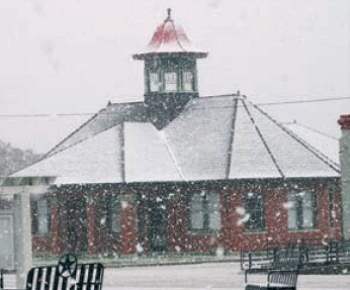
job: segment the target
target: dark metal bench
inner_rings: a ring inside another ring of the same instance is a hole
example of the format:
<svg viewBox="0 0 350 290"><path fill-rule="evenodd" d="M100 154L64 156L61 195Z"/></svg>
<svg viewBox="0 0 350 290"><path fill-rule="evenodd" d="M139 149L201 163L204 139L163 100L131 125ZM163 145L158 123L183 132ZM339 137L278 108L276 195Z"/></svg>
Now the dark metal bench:
<svg viewBox="0 0 350 290"><path fill-rule="evenodd" d="M294 259L293 263L298 265L300 272L318 271L326 267L333 269L335 265L337 268L341 269L350 265L350 240L343 240L339 241L331 240L323 242L319 240L300 240L291 242L287 245L271 244L266 243L267 245L264 250L254 251L249 251L241 250L240 256L241 270L250 270L250 272L260 272L267 269L281 269L280 264L285 264L285 260Z"/></svg>
<svg viewBox="0 0 350 290"><path fill-rule="evenodd" d="M28 273L26 281L26 290L101 290L102 288L104 269L103 265L99 263L78 264L77 259L74 255L68 254L61 257L57 265L34 267ZM3 276L0 280L2 287L3 285Z"/></svg>
<svg viewBox="0 0 350 290"><path fill-rule="evenodd" d="M265 285L251 284L247 284L245 289L248 290L296 290L297 281L298 275L298 271L296 270L270 270L267 274L267 281Z"/></svg>

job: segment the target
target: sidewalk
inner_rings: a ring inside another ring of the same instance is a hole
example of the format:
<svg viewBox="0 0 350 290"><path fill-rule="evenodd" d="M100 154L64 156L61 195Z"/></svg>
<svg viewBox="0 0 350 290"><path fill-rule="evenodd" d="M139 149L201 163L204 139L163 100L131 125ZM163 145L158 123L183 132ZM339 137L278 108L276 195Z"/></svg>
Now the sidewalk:
<svg viewBox="0 0 350 290"><path fill-rule="evenodd" d="M142 266L172 265L184 265L195 264L210 263L233 262L239 262L239 254L224 255L220 256L212 255L177 255L171 254L173 255L136 256L117 256L113 257L107 256L98 256L80 257L78 258L79 262L84 263L93 261L94 262L100 262L107 268L133 267ZM33 259L33 264L37 266L44 265L52 264L56 264L59 257L37 257Z"/></svg>
<svg viewBox="0 0 350 290"><path fill-rule="evenodd" d="M224 290L229 289L234 290L244 290L244 277L238 262L228 262L226 263L212 263L185 265L138 267L112 268L106 269L104 287L108 290L142 290L177 290L218 289ZM297 290L350 290L350 275L299 275ZM250 277L249 281L261 282L266 280L266 275L254 275L254 277Z"/></svg>

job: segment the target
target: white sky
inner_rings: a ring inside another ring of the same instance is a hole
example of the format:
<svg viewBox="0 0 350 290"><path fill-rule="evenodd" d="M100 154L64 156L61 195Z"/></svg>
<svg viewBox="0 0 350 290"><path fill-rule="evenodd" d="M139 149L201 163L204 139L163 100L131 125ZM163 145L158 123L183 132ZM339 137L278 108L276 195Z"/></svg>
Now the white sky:
<svg viewBox="0 0 350 290"><path fill-rule="evenodd" d="M0 0L0 114L94 112L104 107L109 99L122 101L132 97L141 99L143 94L143 62L132 61L131 55L144 47L150 39L155 29L166 17L166 8L171 7L175 21L181 24L195 45L209 51L209 57L199 63L199 84L201 95L229 93L239 90L255 102L332 97L350 97L350 0L226 0L177 1L154 0L141 1L91 0ZM0 139L22 148L32 148L38 152L45 152L79 125L87 117L17 118L0 118ZM264 108L281 121L290 121L294 119L332 135L339 136L339 129L336 122L341 113L350 113L350 100L330 103L268 107Z"/></svg>

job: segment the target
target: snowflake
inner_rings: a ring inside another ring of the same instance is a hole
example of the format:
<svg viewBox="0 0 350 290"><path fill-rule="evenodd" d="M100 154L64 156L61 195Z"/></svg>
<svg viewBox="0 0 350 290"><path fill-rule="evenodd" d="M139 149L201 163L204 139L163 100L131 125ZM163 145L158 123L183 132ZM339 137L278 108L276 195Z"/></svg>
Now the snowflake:
<svg viewBox="0 0 350 290"><path fill-rule="evenodd" d="M224 255L224 248L220 246L218 246L216 250L216 256L219 257L223 257Z"/></svg>
<svg viewBox="0 0 350 290"><path fill-rule="evenodd" d="M235 210L237 214L241 215L241 216L245 215L246 211L245 208L241 207L237 207Z"/></svg>
<svg viewBox="0 0 350 290"><path fill-rule="evenodd" d="M237 225L239 226L247 222L250 218L250 214L245 214L242 218L237 221Z"/></svg>
<svg viewBox="0 0 350 290"><path fill-rule="evenodd" d="M294 202L290 201L288 202L283 203L283 207L286 209L289 209L294 208Z"/></svg>
<svg viewBox="0 0 350 290"><path fill-rule="evenodd" d="M139 243L137 243L136 248L137 253L143 253L144 250L141 244Z"/></svg>

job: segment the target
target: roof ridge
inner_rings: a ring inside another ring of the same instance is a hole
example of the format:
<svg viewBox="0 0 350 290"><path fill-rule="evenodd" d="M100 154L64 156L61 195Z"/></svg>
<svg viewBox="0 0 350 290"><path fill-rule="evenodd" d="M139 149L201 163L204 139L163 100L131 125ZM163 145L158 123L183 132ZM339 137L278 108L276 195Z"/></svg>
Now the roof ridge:
<svg viewBox="0 0 350 290"><path fill-rule="evenodd" d="M60 149L61 150L56 150L58 147L62 145L72 137L86 127L92 122L95 120L98 120L97 117L105 115L107 115L105 116L117 114L112 110L117 107L121 108L129 106L135 106L140 105L145 103L141 101L137 102L114 103L110 103L105 107L101 109L90 118L86 121L81 124L78 128L74 130L63 139L44 155L43 157L48 157L65 149L65 148ZM107 127L100 131L93 134L88 137L83 138L70 145L69 144L66 148L73 146L95 135L111 128L115 125L119 124L124 121L122 120L116 124Z"/></svg>
<svg viewBox="0 0 350 290"><path fill-rule="evenodd" d="M49 155L53 155L52 152L66 141L71 137L78 132L84 127L90 123L92 121L104 110L106 110L106 108L104 108L102 109L96 113L90 118L84 122L77 128L74 130L69 134L65 137L51 149L45 154L44 154L42 159L43 159L49 156Z"/></svg>
<svg viewBox="0 0 350 290"><path fill-rule="evenodd" d="M166 148L166 149L170 156L170 158L172 161L175 167L175 169L181 178L186 182L188 181L183 173L183 172L176 158L176 156L172 148L171 147L170 142L168 142L168 139L165 131L162 131L156 130L159 136L162 143ZM151 125L153 126L152 122Z"/></svg>
<svg viewBox="0 0 350 290"><path fill-rule="evenodd" d="M239 99L243 99L242 95L235 93L231 93L233 94L227 94L213 95L199 96L199 99L205 99L214 98L218 98L233 97Z"/></svg>
<svg viewBox="0 0 350 290"><path fill-rule="evenodd" d="M241 101L243 105L243 106L247 113L253 125L256 130L258 135L262 142L265 148L277 170L283 179L284 177L285 179L285 175L282 170L277 161L277 159L274 155L272 151L268 145L262 133L249 110L245 102L246 101L242 99Z"/></svg>
<svg viewBox="0 0 350 290"><path fill-rule="evenodd" d="M231 124L230 131L230 138L228 150L227 155L227 160L226 171L225 175L226 179L229 179L231 169L233 150L234 145L235 129L236 124L238 109L237 111L238 103L238 99L236 98L232 98L233 102L233 108Z"/></svg>
<svg viewBox="0 0 350 290"><path fill-rule="evenodd" d="M190 100L188 102L180 113L173 121L169 122L166 126L161 129L162 130L168 127L174 121L180 117L191 108L194 110L198 110L198 108L195 108L196 104L197 104L196 101L207 98L223 97L228 98L230 97L234 99L232 100L237 100L242 99L242 96L241 96L237 94L226 94L228 95L209 96L194 98L193 98ZM209 108L222 108L224 107L228 109L231 109L231 106L227 106L213 107L213 106ZM237 104L238 106L238 101Z"/></svg>
<svg viewBox="0 0 350 290"><path fill-rule="evenodd" d="M144 103L144 101L140 100L133 100L135 101L130 100L125 102L115 102L111 100L110 103L110 105L114 106L115 105L123 105L139 103Z"/></svg>
<svg viewBox="0 0 350 290"><path fill-rule="evenodd" d="M276 125L283 131L307 149L307 150L313 154L320 160L332 169L338 173L340 173L340 166L319 150L310 144L301 137L296 134L292 131L276 120L266 112L263 110L257 105L250 101L248 101L252 106L271 121Z"/></svg>
<svg viewBox="0 0 350 290"><path fill-rule="evenodd" d="M169 20L169 21L173 27L176 41L180 47L184 52L188 52L187 51L183 46L180 41L178 35L177 30L176 28L173 20Z"/></svg>
<svg viewBox="0 0 350 290"><path fill-rule="evenodd" d="M120 127L118 131L119 136L121 145L120 156L121 160L120 164L121 174L121 178L124 183L126 182L126 161L125 163L126 158L125 141L126 138L125 133L125 122L121 122L121 123L117 125L120 125Z"/></svg>
<svg viewBox="0 0 350 290"><path fill-rule="evenodd" d="M88 136L88 137L82 139L59 150L48 156L49 157L53 156L77 145L87 140L91 139L100 134L113 128L120 125L125 122L123 121L119 123L118 123L106 128L101 131L100 131Z"/></svg>
<svg viewBox="0 0 350 290"><path fill-rule="evenodd" d="M176 120L180 117L186 112L193 106L194 106L193 102L197 99L199 98L193 98L189 100L183 108L181 112L171 121L167 123L164 127L159 130L157 129L158 131L162 131L168 127Z"/></svg>

